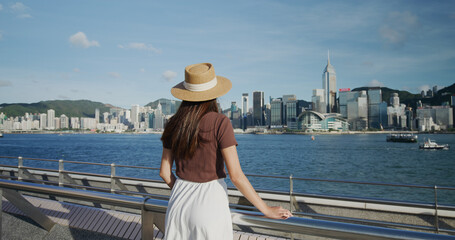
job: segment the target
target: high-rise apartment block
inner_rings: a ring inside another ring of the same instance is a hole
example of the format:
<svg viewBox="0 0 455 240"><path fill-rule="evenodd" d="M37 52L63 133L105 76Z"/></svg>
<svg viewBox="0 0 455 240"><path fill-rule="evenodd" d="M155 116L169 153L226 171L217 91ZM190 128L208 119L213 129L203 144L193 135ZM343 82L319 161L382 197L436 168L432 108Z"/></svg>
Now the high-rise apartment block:
<svg viewBox="0 0 455 240"><path fill-rule="evenodd" d="M264 92L260 91L254 91L253 94L253 121L255 126L262 126L265 124L264 121Z"/></svg>
<svg viewBox="0 0 455 240"><path fill-rule="evenodd" d="M52 130L56 128L55 123L55 111L53 109L49 109L47 112L47 129L48 129Z"/></svg>
<svg viewBox="0 0 455 240"><path fill-rule="evenodd" d="M242 96L242 115L244 115L244 116L248 113L249 109L248 94L249 93L243 93Z"/></svg>
<svg viewBox="0 0 455 240"><path fill-rule="evenodd" d="M312 110L321 113L326 113L327 107L326 108L325 95L325 90L323 89L313 89L312 102Z"/></svg>

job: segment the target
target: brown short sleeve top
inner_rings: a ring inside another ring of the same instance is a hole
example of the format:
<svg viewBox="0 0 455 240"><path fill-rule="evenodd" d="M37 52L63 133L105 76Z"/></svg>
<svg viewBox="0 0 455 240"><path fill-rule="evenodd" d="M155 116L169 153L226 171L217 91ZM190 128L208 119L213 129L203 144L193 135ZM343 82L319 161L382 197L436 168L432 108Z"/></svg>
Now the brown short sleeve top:
<svg viewBox="0 0 455 240"><path fill-rule="evenodd" d="M223 114L214 112L210 112L203 116L199 125L199 134L204 140L199 146L194 155L191 159L174 159L176 164L176 175L182 179L195 182L206 182L217 179L226 177L226 174L224 166L224 160L220 150L237 144L234 134L232 126L229 119ZM170 146L163 141L163 147L170 148Z"/></svg>

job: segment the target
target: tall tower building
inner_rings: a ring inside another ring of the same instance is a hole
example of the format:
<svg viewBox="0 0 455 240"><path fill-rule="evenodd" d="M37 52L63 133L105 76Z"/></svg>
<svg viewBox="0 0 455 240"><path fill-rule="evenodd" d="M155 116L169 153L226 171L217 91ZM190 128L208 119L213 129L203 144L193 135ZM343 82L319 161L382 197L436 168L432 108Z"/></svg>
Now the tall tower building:
<svg viewBox="0 0 455 240"><path fill-rule="evenodd" d="M56 128L55 123L55 119L54 121L55 115L55 111L53 109L49 109L47 112L47 128L50 129L54 129Z"/></svg>
<svg viewBox="0 0 455 240"><path fill-rule="evenodd" d="M263 126L264 124L264 117L263 113L264 103L264 92L260 91L254 91L253 94L253 124L257 126Z"/></svg>
<svg viewBox="0 0 455 240"><path fill-rule="evenodd" d="M95 110L95 119L96 123L99 123L100 115L100 111L97 107Z"/></svg>
<svg viewBox="0 0 455 240"><path fill-rule="evenodd" d="M242 96L242 113L243 115L247 114L248 110L249 103L248 100L248 93L243 93Z"/></svg>
<svg viewBox="0 0 455 240"><path fill-rule="evenodd" d="M139 122L139 113L140 109L139 105L132 105L131 112L131 122L134 126L134 124ZM161 105L160 106L161 108Z"/></svg>
<svg viewBox="0 0 455 240"><path fill-rule="evenodd" d="M326 105L327 113L336 112L336 75L334 67L330 64L330 60L329 51L328 53L328 60L327 65L324 70L322 77L323 88L325 92L325 101Z"/></svg>

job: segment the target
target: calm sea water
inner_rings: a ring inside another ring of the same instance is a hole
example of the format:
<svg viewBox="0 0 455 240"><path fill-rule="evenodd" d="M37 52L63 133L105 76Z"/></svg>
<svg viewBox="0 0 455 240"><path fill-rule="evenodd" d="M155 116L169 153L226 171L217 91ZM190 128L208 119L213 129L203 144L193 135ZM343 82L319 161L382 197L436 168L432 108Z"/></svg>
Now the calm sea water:
<svg viewBox="0 0 455 240"><path fill-rule="evenodd" d="M406 143L393 143L385 141L386 135L380 134L339 135L317 135L313 142L308 135L241 135L235 135L239 144L238 151L241 164L245 173L269 175L279 175L309 178L423 185L455 186L455 135L444 134L436 135L419 135L419 142L426 138L431 138L442 144L450 144L452 148L448 150L418 150L418 144ZM159 135L119 134L7 134L4 138L0 138L0 156L18 156L35 158L60 159L76 161L159 167L162 148ZM417 189L349 184L294 180L294 192L367 197L422 202L434 202L434 191L430 189ZM253 185L257 188L289 191L289 180L249 177ZM118 175L158 179L158 171L120 168L116 171ZM66 163L64 169L109 174L110 167ZM438 190L438 202L455 205L455 191ZM58 169L57 163L26 160L24 165ZM0 159L1 164L18 164L16 159Z"/></svg>

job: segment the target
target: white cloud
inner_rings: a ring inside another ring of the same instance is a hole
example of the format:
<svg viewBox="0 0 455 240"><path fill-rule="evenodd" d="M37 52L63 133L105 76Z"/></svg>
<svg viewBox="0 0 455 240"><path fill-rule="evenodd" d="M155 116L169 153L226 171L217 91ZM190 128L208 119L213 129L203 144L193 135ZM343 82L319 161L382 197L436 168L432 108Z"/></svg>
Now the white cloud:
<svg viewBox="0 0 455 240"><path fill-rule="evenodd" d="M404 45L406 41L410 38L411 35L416 33L416 31L419 26L418 17L415 15L407 11L403 12L391 12L386 20L386 22L380 27L379 32L382 38L386 43L394 45Z"/></svg>
<svg viewBox="0 0 455 240"><path fill-rule="evenodd" d="M31 18L33 17L29 14L21 14L16 17L23 19L29 18Z"/></svg>
<svg viewBox="0 0 455 240"><path fill-rule="evenodd" d="M154 47L150 44L140 43L133 42L126 45L119 44L118 47L122 49L133 49L146 51L150 51L156 53L161 53L161 50Z"/></svg>
<svg viewBox="0 0 455 240"><path fill-rule="evenodd" d="M141 68L140 71L141 72L143 73L147 71L143 68Z"/></svg>
<svg viewBox="0 0 455 240"><path fill-rule="evenodd" d="M95 46L99 47L100 46L98 42L94 40L90 41L88 39L84 32L78 32L70 37L69 40L72 45L80 47L87 48L94 46Z"/></svg>
<svg viewBox="0 0 455 240"><path fill-rule="evenodd" d="M115 72L110 72L107 74L111 77L116 78L121 78L121 75L119 73Z"/></svg>
<svg viewBox="0 0 455 240"><path fill-rule="evenodd" d="M3 36L1 32L0 33L0 40L2 40Z"/></svg>
<svg viewBox="0 0 455 240"><path fill-rule="evenodd" d="M3 7L1 3L0 6L0 11L3 10Z"/></svg>
<svg viewBox="0 0 455 240"><path fill-rule="evenodd" d="M166 81L171 82L177 75L178 74L172 71L168 70L164 72L163 72L162 76Z"/></svg>
<svg viewBox="0 0 455 240"><path fill-rule="evenodd" d="M7 80L0 80L0 87L5 87L12 86L12 82Z"/></svg>
<svg viewBox="0 0 455 240"><path fill-rule="evenodd" d="M384 84L381 82L375 79L374 79L370 81L367 86L370 87L384 87Z"/></svg>
<svg viewBox="0 0 455 240"><path fill-rule="evenodd" d="M28 10L29 8L22 3L20 2L16 2L15 4L11 5L11 9L14 11L18 12L22 12Z"/></svg>
<svg viewBox="0 0 455 240"><path fill-rule="evenodd" d="M419 91L425 91L425 92L430 89L430 86L428 85L423 85L419 87Z"/></svg>
<svg viewBox="0 0 455 240"><path fill-rule="evenodd" d="M78 73L79 71L80 73L80 69L78 68L74 68L73 71L74 72Z"/></svg>

